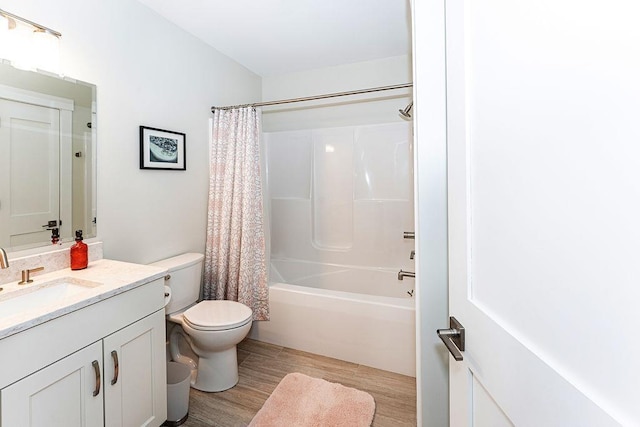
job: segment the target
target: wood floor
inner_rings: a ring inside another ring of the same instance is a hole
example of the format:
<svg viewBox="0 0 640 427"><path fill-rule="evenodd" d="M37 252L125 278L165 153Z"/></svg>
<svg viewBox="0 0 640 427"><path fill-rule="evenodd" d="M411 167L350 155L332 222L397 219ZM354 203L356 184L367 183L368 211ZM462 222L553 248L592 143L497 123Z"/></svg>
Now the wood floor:
<svg viewBox="0 0 640 427"><path fill-rule="evenodd" d="M374 397L376 404L373 426L382 427L416 426L416 386L414 378L335 359L247 339L238 345L239 383L232 389L218 393L206 393L191 389L190 398L189 419L182 425L186 427L235 427L246 426L261 407L283 377L288 373L297 372L368 392Z"/></svg>

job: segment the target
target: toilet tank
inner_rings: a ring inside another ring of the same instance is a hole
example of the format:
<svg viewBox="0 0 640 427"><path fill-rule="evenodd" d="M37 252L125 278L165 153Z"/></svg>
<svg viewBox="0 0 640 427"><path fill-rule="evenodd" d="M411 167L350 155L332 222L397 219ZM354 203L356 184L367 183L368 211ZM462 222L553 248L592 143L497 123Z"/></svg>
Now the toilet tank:
<svg viewBox="0 0 640 427"><path fill-rule="evenodd" d="M169 303L165 308L165 313L170 314L179 311L198 301L200 294L201 280L204 254L195 253L188 253L180 255L150 264L167 269L169 279L165 278L165 285L171 287L171 298Z"/></svg>

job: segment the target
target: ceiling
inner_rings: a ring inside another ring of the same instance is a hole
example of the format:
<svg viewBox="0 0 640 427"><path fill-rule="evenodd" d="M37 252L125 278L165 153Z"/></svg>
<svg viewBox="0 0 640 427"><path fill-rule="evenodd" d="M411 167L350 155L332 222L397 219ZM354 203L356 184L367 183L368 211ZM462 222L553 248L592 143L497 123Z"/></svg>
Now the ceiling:
<svg viewBox="0 0 640 427"><path fill-rule="evenodd" d="M158 13L262 77L407 54L411 51L410 9L407 0L180 0L138 0Z"/></svg>

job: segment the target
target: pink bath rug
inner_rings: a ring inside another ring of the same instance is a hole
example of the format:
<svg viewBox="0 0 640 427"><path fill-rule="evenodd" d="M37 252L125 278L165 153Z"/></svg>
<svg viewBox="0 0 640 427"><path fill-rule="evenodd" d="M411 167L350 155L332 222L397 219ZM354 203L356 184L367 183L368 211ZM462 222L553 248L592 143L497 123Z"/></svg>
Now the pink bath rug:
<svg viewBox="0 0 640 427"><path fill-rule="evenodd" d="M336 383L331 383L321 379L314 378L298 373L290 373L284 377L250 423L249 427L366 427L371 425L375 410L375 403L373 397L368 393Z"/></svg>

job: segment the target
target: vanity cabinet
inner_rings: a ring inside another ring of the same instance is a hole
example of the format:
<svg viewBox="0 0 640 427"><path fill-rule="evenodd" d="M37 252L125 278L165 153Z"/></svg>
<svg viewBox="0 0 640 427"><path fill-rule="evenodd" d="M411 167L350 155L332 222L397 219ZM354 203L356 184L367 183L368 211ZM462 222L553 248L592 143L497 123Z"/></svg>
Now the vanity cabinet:
<svg viewBox="0 0 640 427"><path fill-rule="evenodd" d="M163 306L164 284L162 280L155 280L131 290L1 340L0 349L8 351L14 357L4 366L16 366L17 371L29 371L27 376L20 372L0 374L0 427L32 426L37 427L119 427L160 426L166 419L166 381L165 318ZM2 377L15 377L14 381Z"/></svg>
<svg viewBox="0 0 640 427"><path fill-rule="evenodd" d="M29 376L2 390L0 394L2 412L0 426L75 426L98 427L103 425L103 393L93 396L94 391L98 388L93 362L99 363L98 373L102 364L102 342L97 342Z"/></svg>
<svg viewBox="0 0 640 427"><path fill-rule="evenodd" d="M105 377L104 382L105 426L114 427L161 425L166 419L166 376L165 323L164 309L149 316L103 339Z"/></svg>

